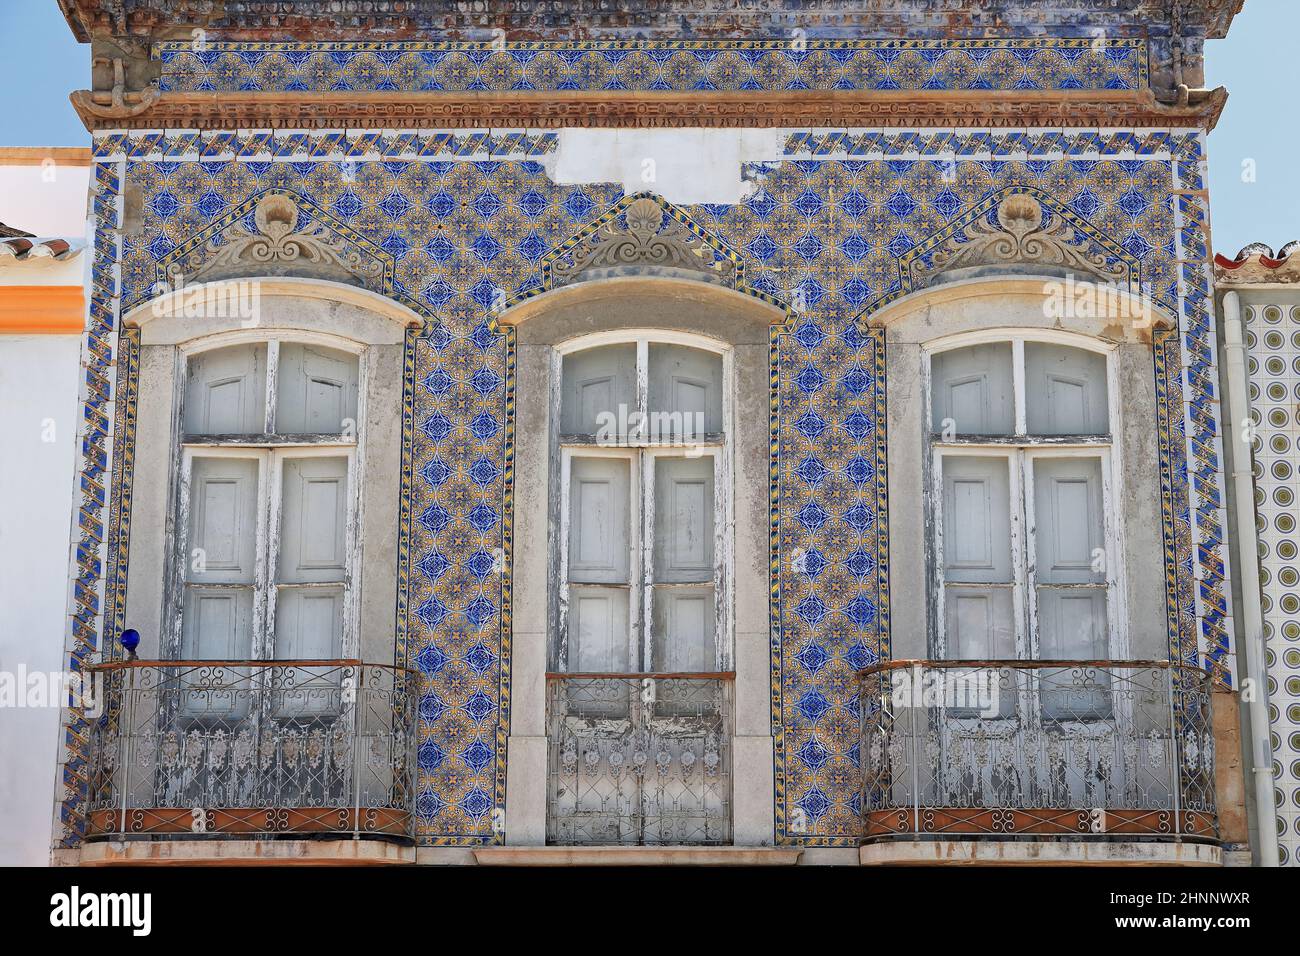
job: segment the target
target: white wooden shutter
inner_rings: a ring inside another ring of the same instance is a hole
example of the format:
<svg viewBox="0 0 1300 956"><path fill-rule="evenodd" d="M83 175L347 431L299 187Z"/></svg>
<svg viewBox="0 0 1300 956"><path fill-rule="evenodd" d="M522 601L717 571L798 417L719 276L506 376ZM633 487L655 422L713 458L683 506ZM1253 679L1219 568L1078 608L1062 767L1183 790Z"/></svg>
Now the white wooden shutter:
<svg viewBox="0 0 1300 956"><path fill-rule="evenodd" d="M722 432L722 360L720 355L696 348L651 342L648 348L648 397L653 435L661 440L698 441L708 434L716 434Z"/></svg>
<svg viewBox="0 0 1300 956"><path fill-rule="evenodd" d="M565 356L563 360L563 383L561 405L561 433L568 435L597 435L606 422L637 424L634 417L638 409L636 344L627 343L590 349ZM621 423L615 431L620 432L626 430ZM612 439L619 436L612 434L606 437Z"/></svg>
<svg viewBox="0 0 1300 956"><path fill-rule="evenodd" d="M570 464L569 576L570 582L617 584L628 584L632 541L629 536L631 462L629 458L575 457Z"/></svg>
<svg viewBox="0 0 1300 956"><path fill-rule="evenodd" d="M347 569L348 459L344 456L283 458L280 503L281 510L276 575L275 619L275 656L279 659L333 659L341 654Z"/></svg>
<svg viewBox="0 0 1300 956"><path fill-rule="evenodd" d="M1026 426L1030 435L1091 435L1108 433L1108 406L1105 356L1091 351L1045 343L1027 342L1025 346L1025 390Z"/></svg>
<svg viewBox="0 0 1300 956"><path fill-rule="evenodd" d="M1034 571L1038 604L1040 655L1043 659L1105 659L1108 655L1102 476L1101 458L1100 457L1037 458L1032 462L1034 486Z"/></svg>
<svg viewBox="0 0 1300 956"><path fill-rule="evenodd" d="M598 587L571 587L569 602L569 632L572 640L569 655L569 669L576 672L595 673L623 673L629 671L629 588Z"/></svg>
<svg viewBox="0 0 1300 956"><path fill-rule="evenodd" d="M1014 431L1014 385L1012 371L1012 346L1008 343L992 343L936 353L931 360L931 382L932 428L935 433L944 433L950 420L958 435L1011 435Z"/></svg>
<svg viewBox="0 0 1300 956"><path fill-rule="evenodd" d="M945 616L945 656L950 659L1001 659L1015 656L1013 597L1014 580L1011 547L1010 459L1000 456L945 455L942 459L943 500L941 513Z"/></svg>
<svg viewBox="0 0 1300 956"><path fill-rule="evenodd" d="M630 604L632 553L631 524L631 457L574 457L569 464L568 541L568 670L586 672L624 672L630 665Z"/></svg>
<svg viewBox="0 0 1300 956"><path fill-rule="evenodd" d="M250 657L253 628L253 603L256 579L259 460L253 458L195 457L191 461L188 494L189 524L184 576L185 585L183 653L186 658L209 660L241 660Z"/></svg>
<svg viewBox="0 0 1300 956"><path fill-rule="evenodd" d="M651 612L653 631L651 668L658 671L702 672L716 669L714 587L715 563L715 506L714 457L706 455L698 458L658 457L654 462Z"/></svg>
<svg viewBox="0 0 1300 956"><path fill-rule="evenodd" d="M216 349L195 355L189 361L184 413L185 433L195 435L218 434L259 434L265 432L266 344L245 344Z"/></svg>
<svg viewBox="0 0 1300 956"><path fill-rule="evenodd" d="M285 343L280 346L276 382L277 389L276 432L283 434L336 434L344 431L344 422L350 420L355 424L357 412L358 377L358 360L355 355L312 345Z"/></svg>
<svg viewBox="0 0 1300 956"><path fill-rule="evenodd" d="M252 657L258 570L259 468L262 458L211 457L195 456L190 460L186 504L189 510L184 554L181 657L192 660L239 661ZM182 712L189 717L236 719L247 714L249 695L224 691L209 674L200 680L201 686L180 696ZM232 668L221 673L233 681L248 680L247 671ZM182 683L188 686L191 682L183 676Z"/></svg>
<svg viewBox="0 0 1300 956"><path fill-rule="evenodd" d="M275 658L279 660L329 660L341 657L347 589L348 458L344 456L285 458L277 456L281 474L278 537L273 539L276 569L273 610ZM278 718L291 719L336 712L340 705L338 673L330 668L307 668L296 677L294 685L276 693L275 712Z"/></svg>

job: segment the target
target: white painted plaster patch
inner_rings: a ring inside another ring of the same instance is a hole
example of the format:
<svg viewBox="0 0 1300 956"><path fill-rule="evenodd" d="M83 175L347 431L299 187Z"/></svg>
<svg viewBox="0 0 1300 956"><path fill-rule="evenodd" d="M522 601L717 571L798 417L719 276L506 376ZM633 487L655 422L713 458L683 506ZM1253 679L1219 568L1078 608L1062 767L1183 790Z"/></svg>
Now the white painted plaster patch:
<svg viewBox="0 0 1300 956"><path fill-rule="evenodd" d="M652 192L675 204L736 204L754 192L757 183L741 179L743 164L780 158L784 130L678 129L631 130L625 129L560 129L557 150L546 162L548 174L558 184L573 185L619 182L627 193Z"/></svg>

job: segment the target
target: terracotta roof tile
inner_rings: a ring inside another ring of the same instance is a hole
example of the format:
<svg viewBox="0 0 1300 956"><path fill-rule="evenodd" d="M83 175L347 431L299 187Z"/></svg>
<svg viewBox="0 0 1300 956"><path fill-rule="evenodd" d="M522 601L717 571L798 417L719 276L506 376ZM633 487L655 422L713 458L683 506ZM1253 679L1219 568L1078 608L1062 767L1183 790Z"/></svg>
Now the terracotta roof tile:
<svg viewBox="0 0 1300 956"><path fill-rule="evenodd" d="M24 235L0 238L0 266L12 262L22 262L35 259L48 259L63 261L74 258L82 251L82 243L56 238L45 238Z"/></svg>
<svg viewBox="0 0 1300 956"><path fill-rule="evenodd" d="M1265 243L1251 243L1238 252L1237 256L1232 259L1217 253L1214 260L1216 280L1221 284L1274 283L1289 283L1300 282L1300 239L1289 243L1276 253Z"/></svg>

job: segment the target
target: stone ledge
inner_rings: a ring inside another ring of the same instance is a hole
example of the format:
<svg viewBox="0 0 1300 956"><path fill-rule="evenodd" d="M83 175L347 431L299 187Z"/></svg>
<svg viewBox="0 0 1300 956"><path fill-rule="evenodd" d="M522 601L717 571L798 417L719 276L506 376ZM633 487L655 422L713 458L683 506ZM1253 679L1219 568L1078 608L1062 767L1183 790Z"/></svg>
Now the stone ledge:
<svg viewBox="0 0 1300 956"><path fill-rule="evenodd" d="M380 840L187 840L104 842L87 843L81 848L79 864L83 866L152 865L399 865L415 863L415 848Z"/></svg>
<svg viewBox="0 0 1300 956"><path fill-rule="evenodd" d="M1186 104L1167 105L1157 100L1152 90L1104 91L841 91L613 92L609 91L419 92L165 92L120 108L98 104L95 91L81 90L71 94L73 105L88 130L229 129L487 129L499 127L535 130L558 128L672 128L901 127L906 128L1137 127L1214 129L1227 99L1226 92L1222 89L1197 91Z"/></svg>
<svg viewBox="0 0 1300 956"><path fill-rule="evenodd" d="M1149 842L1057 841L1001 841L977 840L901 840L866 844L859 849L859 863L872 866L921 865L1095 866L1180 866L1199 867L1224 865L1220 846L1200 843Z"/></svg>
<svg viewBox="0 0 1300 956"><path fill-rule="evenodd" d="M495 866L791 866L797 864L802 851L798 849L754 847L635 847L605 846L599 847L534 846L530 847L498 847L475 849L474 855L478 865Z"/></svg>

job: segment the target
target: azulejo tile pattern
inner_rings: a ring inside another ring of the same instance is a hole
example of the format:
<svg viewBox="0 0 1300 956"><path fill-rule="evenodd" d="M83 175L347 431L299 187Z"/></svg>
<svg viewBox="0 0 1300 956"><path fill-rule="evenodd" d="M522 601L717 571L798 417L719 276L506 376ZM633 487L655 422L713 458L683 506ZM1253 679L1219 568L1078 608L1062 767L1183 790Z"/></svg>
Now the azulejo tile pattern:
<svg viewBox="0 0 1300 956"><path fill-rule="evenodd" d="M854 841L858 797L853 670L887 654L888 608L884 474L882 345L861 323L864 311L902 291L898 260L1005 188L1038 188L1139 261L1152 296L1172 312L1183 296L1172 253L1176 243L1170 159L874 159L870 158L775 159L749 170L758 187L744 204L685 209L690 222L733 251L746 268L746 281L762 294L800 305L800 316L774 337L773 578L773 718L778 740L779 835L784 839L834 845ZM430 843L494 841L493 811L501 807L509 697L509 594L491 568L509 559L511 351L491 319L500 301L541 288L544 259L586 230L623 197L615 186L556 186L536 161L201 161L179 158L130 163L125 178L145 197L146 228L121 242L123 301L140 302L178 251L206 247L214 224L233 222L257 195L272 188L305 197L303 216L317 211L393 261L383 292L408 301L434 321L408 344L408 465L403 478L403 587L399 613L406 657L427 676L421 712L419 808L423 838ZM1180 656L1197 657L1186 467L1179 436L1185 415L1177 373L1169 382L1167 525L1171 546L1171 612ZM102 245L116 255L116 235L108 230Z"/></svg>
<svg viewBox="0 0 1300 956"><path fill-rule="evenodd" d="M855 846L861 829L860 690L856 672L889 657L889 601L884 331L852 322L835 323L800 319L772 333L771 597L772 611L772 701L775 738L776 830L781 841Z"/></svg>
<svg viewBox="0 0 1300 956"><path fill-rule="evenodd" d="M132 134L111 131L95 133L95 153L102 158L126 158L143 161L193 157L205 161L227 161L238 157L247 161L307 161L343 158L355 160L410 160L424 158L520 159L553 153L558 140L557 132L501 131L450 132L335 130L303 132L283 131L171 130Z"/></svg>
<svg viewBox="0 0 1300 956"><path fill-rule="evenodd" d="M859 792L852 671L888 654L889 624L883 342L865 323L873 309L907 291L898 263L1006 190L1032 190L1087 237L1132 262L1146 294L1179 323L1155 338L1171 657L1232 672L1227 636L1213 355L1200 132L1188 130L853 130L791 130L773 156L745 168L754 190L742 203L664 209L735 260L751 292L789 305L795 314L772 341L772 716L777 745L777 840L816 845L853 845ZM505 132L285 131L107 133L96 137L94 214L97 222L87 353L71 666L110 645L122 623L136 369L133 339L116 331L120 307L144 301L171 261L203 255L268 189L293 194L308 218L389 263L377 290L407 303L428 321L407 337L398 607L399 655L425 674L420 714L418 813L422 843L468 845L500 841L510 696L510 593L513 382L512 340L493 321L500 305L543 288L548 262L627 199L616 185L559 185L549 178L541 161L557 147L555 133ZM78 842L84 801L85 721L73 713L68 722L64 841ZM267 50L253 46L221 52L231 89L254 82ZM124 188L142 197L142 228L126 236L118 230ZM906 43L848 46L856 57L928 50ZM1002 43L1026 64L1058 41ZM304 63L347 51L298 46ZM616 45L598 46L611 64L630 59ZM544 52L524 45L510 55L531 64ZM421 58L434 51L415 43L406 52ZM707 60L705 52L685 43L680 50Z"/></svg>
<svg viewBox="0 0 1300 956"><path fill-rule="evenodd" d="M659 43L620 40L525 44L372 42L236 44L217 42L172 41L155 44L154 56L162 66L161 88L165 91L242 92L326 91L380 92L651 91L939 90L944 91L1013 90L1136 90L1149 85L1145 40L1128 38L1064 38L957 40L821 40L795 33L788 37L745 41L682 41Z"/></svg>
<svg viewBox="0 0 1300 956"><path fill-rule="evenodd" d="M1256 524L1258 531L1264 633L1271 707L1276 803L1280 823L1279 846L1281 863L1292 866L1300 865L1300 575L1300 552L1297 545L1297 453L1300 442L1300 305L1259 301L1244 308L1249 356L1250 400L1254 422L1253 455Z"/></svg>

